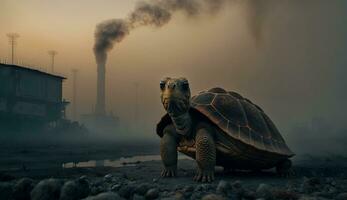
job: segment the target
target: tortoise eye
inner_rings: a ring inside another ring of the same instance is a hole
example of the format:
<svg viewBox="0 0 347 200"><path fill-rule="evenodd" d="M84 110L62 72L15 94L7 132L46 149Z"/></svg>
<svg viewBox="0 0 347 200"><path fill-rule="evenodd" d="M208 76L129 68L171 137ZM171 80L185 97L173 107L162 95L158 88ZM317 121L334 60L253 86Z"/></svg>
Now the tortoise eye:
<svg viewBox="0 0 347 200"><path fill-rule="evenodd" d="M183 82L182 85L182 89L184 90L188 90L189 88L189 83L187 82Z"/></svg>
<svg viewBox="0 0 347 200"><path fill-rule="evenodd" d="M160 83L160 89L163 90L165 89L165 83L166 82L162 81Z"/></svg>

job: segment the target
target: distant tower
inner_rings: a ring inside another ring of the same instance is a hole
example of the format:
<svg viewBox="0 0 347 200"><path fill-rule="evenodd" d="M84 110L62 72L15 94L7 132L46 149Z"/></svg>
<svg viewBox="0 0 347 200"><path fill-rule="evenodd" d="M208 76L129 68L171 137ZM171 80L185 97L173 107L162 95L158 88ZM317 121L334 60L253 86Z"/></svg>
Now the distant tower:
<svg viewBox="0 0 347 200"><path fill-rule="evenodd" d="M73 69L72 71L72 75L73 87L72 85L73 89L72 104L72 111L73 119L76 120L77 120L77 75L78 71L77 69Z"/></svg>
<svg viewBox="0 0 347 200"><path fill-rule="evenodd" d="M55 56L59 53L58 52L54 50L50 50L49 52L48 50L48 53L51 57L51 71L53 74L54 70L54 60Z"/></svg>
<svg viewBox="0 0 347 200"><path fill-rule="evenodd" d="M7 36L9 38L9 42L11 46L11 63L14 64L15 53L14 55L14 53L17 39L19 36L19 34L15 33L8 33Z"/></svg>

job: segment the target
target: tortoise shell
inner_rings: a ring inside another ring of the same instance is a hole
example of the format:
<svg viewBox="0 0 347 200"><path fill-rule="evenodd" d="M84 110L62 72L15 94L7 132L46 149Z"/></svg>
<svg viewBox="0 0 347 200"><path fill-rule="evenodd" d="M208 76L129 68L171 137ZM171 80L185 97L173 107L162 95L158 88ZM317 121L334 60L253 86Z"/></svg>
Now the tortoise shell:
<svg viewBox="0 0 347 200"><path fill-rule="evenodd" d="M221 88L214 88L207 91L203 91L191 98L191 107L204 115L230 137L243 143L251 146L259 150L277 154L290 157L294 155L285 142L279 131L269 117L264 112L261 108L239 94L231 91L228 92Z"/></svg>

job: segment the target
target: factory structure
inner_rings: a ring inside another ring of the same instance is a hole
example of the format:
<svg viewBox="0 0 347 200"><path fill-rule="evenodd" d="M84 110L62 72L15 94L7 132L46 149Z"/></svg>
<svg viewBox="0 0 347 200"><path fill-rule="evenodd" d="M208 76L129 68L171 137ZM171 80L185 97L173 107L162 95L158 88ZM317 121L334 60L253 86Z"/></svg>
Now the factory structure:
<svg viewBox="0 0 347 200"><path fill-rule="evenodd" d="M0 63L0 127L9 127L10 129L18 127L25 127L30 126L30 128L39 128L43 126L50 126L54 127L60 120L65 118L65 110L68 102L63 99L62 94L62 85L65 77L48 73L34 69L32 69L16 65L4 64Z"/></svg>
<svg viewBox="0 0 347 200"><path fill-rule="evenodd" d="M87 127L91 132L98 134L113 135L115 131L119 126L119 121L118 117L114 116L113 113L107 113L106 108L106 68L105 64L102 65L98 64L97 69L97 83L96 100L96 104L94 110L89 114L81 115L81 123Z"/></svg>
<svg viewBox="0 0 347 200"><path fill-rule="evenodd" d="M69 103L63 99L62 93L63 89L63 81L67 78L54 74L54 58L58 51L53 50L47 51L51 58L51 73L50 73L13 64L15 60L15 51L16 41L19 36L17 33L9 33L8 36L11 47L11 64L3 63L0 62L0 131L20 131L40 130L50 130L64 132L68 132L65 130L72 130L86 132L85 127L92 132L97 133L113 133L118 124L118 118L111 113L107 113L106 108L106 102L105 87L106 83L105 76L105 65L98 65L97 76L97 92L95 109L90 114L82 115L80 119L83 125L80 125L77 121L71 121L66 118L66 108ZM77 105L77 70L72 70L73 86L73 98L72 96L73 105L72 110L73 120L78 120L76 109Z"/></svg>
<svg viewBox="0 0 347 200"><path fill-rule="evenodd" d="M18 131L18 129L29 130L36 130L49 127L50 128L65 126L70 123L66 118L66 107L70 103L63 99L62 93L63 89L63 82L66 78L62 76L46 72L17 65L0 63L0 130ZM105 73L98 71L97 94L97 100L95 108L92 113L81 116L81 123L93 133L102 134L113 134L118 125L118 118L111 113L107 113L105 99ZM74 111L76 108L76 87L74 83L74 99ZM77 77L73 77L74 82Z"/></svg>

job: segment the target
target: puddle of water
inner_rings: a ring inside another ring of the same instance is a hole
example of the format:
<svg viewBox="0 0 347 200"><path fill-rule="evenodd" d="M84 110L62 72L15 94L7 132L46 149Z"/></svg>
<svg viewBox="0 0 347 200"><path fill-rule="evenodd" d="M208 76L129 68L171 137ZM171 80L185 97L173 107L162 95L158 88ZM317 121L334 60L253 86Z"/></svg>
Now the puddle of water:
<svg viewBox="0 0 347 200"><path fill-rule="evenodd" d="M145 155L143 156L123 157L120 158L116 160L94 160L82 162L72 162L64 163L62 164L62 168L81 168L100 167L114 167L135 166L140 163L142 162L151 161L157 161L161 160L161 159L160 155ZM185 159L190 159L189 157L182 155L178 155L178 159L180 160Z"/></svg>

